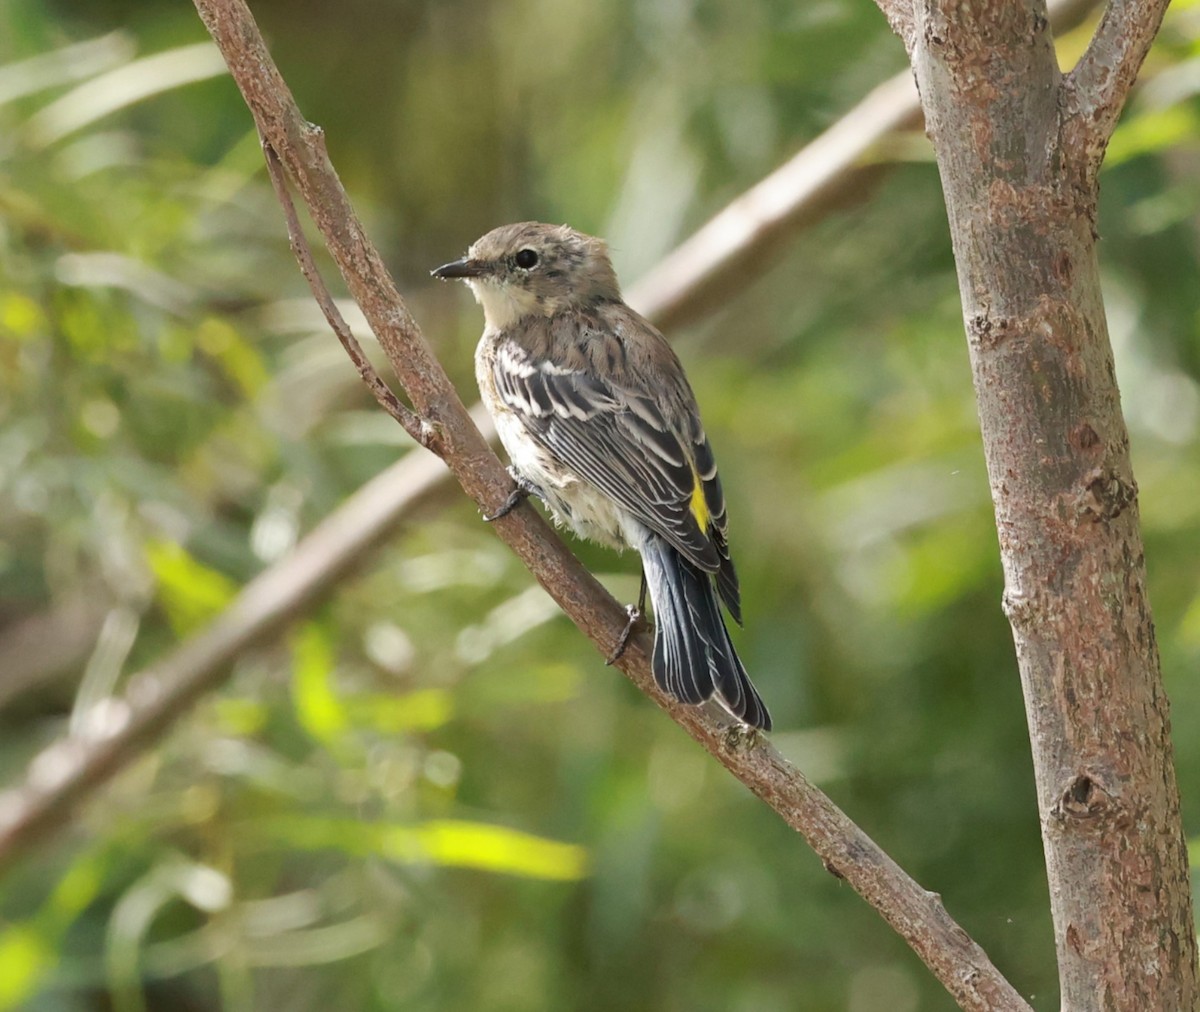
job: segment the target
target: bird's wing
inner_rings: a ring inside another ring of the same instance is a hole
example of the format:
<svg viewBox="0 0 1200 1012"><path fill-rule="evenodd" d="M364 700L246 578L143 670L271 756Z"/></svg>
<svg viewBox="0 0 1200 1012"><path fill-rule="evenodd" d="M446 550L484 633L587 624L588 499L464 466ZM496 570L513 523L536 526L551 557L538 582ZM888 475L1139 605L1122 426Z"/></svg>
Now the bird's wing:
<svg viewBox="0 0 1200 1012"><path fill-rule="evenodd" d="M659 402L663 394L601 377L585 362L535 355L513 341L500 341L492 364L496 393L545 448L679 550L693 564L717 576L719 590L735 618L739 618L737 583L729 558L725 534L725 503L711 449L692 402L684 414L688 432L682 433L665 418Z"/></svg>
<svg viewBox="0 0 1200 1012"><path fill-rule="evenodd" d="M728 545L728 522L725 499L712 449L702 428L697 423L698 441L694 443L696 471L701 480L709 515L708 535L717 551L719 562L716 579L718 590L731 615L740 626L742 622L739 584Z"/></svg>

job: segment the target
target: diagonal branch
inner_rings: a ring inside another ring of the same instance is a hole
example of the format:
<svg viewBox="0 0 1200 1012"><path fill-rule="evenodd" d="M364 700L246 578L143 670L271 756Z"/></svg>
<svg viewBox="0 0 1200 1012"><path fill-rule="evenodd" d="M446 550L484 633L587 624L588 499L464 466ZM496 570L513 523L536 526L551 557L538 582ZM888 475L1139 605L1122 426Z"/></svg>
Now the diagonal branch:
<svg viewBox="0 0 1200 1012"><path fill-rule="evenodd" d="M372 366L337 307L316 266L299 221L278 156L268 141L263 140L263 149L269 177L284 214L290 245L317 304L362 378L378 402L414 440L429 449L435 449L433 429L398 399Z"/></svg>
<svg viewBox="0 0 1200 1012"><path fill-rule="evenodd" d="M242 0L197 0L197 7L227 61L264 138L286 164L352 294L357 298L417 411L428 415L439 430L436 448L467 493L483 506L499 502L496 493L508 487L507 474L474 426L367 239L327 158L320 134L304 124ZM915 884L830 801L763 740L734 733L705 712L674 703L659 692L650 673L644 634L620 660L622 670L740 779L810 841L833 871L856 887L896 927L966 1008L1026 1008L1025 1003L946 913L938 898ZM586 573L533 510L520 508L494 526L551 595L603 652L610 651L623 624L621 607Z"/></svg>
<svg viewBox="0 0 1200 1012"><path fill-rule="evenodd" d="M232 604L204 630L148 669L130 678L131 691L108 707L123 716L115 728L96 721L96 733L82 742L64 738L45 748L31 764L24 786L0 797L0 868L9 866L109 778L165 734L197 698L224 681L234 660L248 649L279 634L290 623L312 608L420 507L448 488L450 474L439 458L419 452L410 453L362 486L284 557L247 584ZM709 294L713 289L732 294L761 274L761 266L787 237L861 194L879 168L863 158L893 131L919 121L919 103L910 73L905 72L877 87L862 102L780 168L736 199L629 291L628 301L658 324L693 322L714 304ZM477 402L470 417L490 442L495 436L490 417ZM844 141L832 146L827 138L836 133Z"/></svg>
<svg viewBox="0 0 1200 1012"><path fill-rule="evenodd" d="M1082 58L1067 77L1068 116L1076 124L1074 141L1081 145L1096 171L1141 66L1161 25L1170 0L1109 0L1098 27Z"/></svg>
<svg viewBox="0 0 1200 1012"><path fill-rule="evenodd" d="M442 484L446 470L438 457L416 450L368 482L332 514L319 523L292 552L248 582L217 619L162 660L133 676L123 697L103 701L82 717L80 733L61 738L42 750L29 765L22 785L0 794L0 872L7 871L52 830L66 823L75 807L162 737L196 700L225 681L234 662L250 650L277 637L300 615L312 609L328 594L328 590L391 536L403 517L431 498Z"/></svg>
<svg viewBox="0 0 1200 1012"><path fill-rule="evenodd" d="M447 473L438 459L418 452L410 454L366 484L303 539L293 552L248 583L231 606L206 630L133 679L125 698L106 703L82 736L63 739L44 750L31 765L23 786L0 797L0 868L9 867L52 829L66 822L72 810L168 731L194 701L223 681L235 659L249 649L278 635L291 621L313 607L409 515L443 486ZM630 292L630 301L661 325L693 320L715 301L712 292L730 293L760 273L760 265L787 234L813 223L860 193L878 168L863 160L891 131L919 123L919 104L907 71L878 87L832 128L716 216ZM1050 8L1057 30L1077 24L1094 0L1066 0ZM472 419L487 431L491 421L475 406ZM365 381L373 381L356 359Z"/></svg>
<svg viewBox="0 0 1200 1012"><path fill-rule="evenodd" d="M628 301L661 329L677 327L722 304L756 278L782 243L799 229L823 219L833 209L862 198L880 167L871 157L884 139L899 131L918 127L921 122L920 104L911 72L903 71L874 88L856 106L784 164L726 206L643 277L628 293Z"/></svg>

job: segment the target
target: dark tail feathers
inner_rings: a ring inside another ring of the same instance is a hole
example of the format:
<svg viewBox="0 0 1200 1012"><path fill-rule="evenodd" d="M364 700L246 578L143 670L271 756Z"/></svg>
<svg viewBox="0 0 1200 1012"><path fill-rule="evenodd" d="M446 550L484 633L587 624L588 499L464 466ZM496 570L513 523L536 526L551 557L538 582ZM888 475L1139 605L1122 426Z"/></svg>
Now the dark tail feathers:
<svg viewBox="0 0 1200 1012"><path fill-rule="evenodd" d="M746 724L768 731L772 728L770 716L735 651L723 621L712 576L691 564L663 539L652 535L640 549L654 611L656 629L652 667L659 687L680 701L697 704L717 695L724 706Z"/></svg>

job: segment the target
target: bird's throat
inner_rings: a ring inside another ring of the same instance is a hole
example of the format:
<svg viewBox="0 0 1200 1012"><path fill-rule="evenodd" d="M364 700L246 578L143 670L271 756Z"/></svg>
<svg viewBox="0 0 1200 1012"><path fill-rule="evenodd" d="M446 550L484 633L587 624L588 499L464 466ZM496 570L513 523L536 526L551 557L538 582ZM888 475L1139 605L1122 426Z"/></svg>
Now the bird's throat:
<svg viewBox="0 0 1200 1012"><path fill-rule="evenodd" d="M468 282L478 303L483 307L487 328L499 330L508 330L524 317L548 315L548 308L544 299L524 288L508 285L499 285L487 279L472 279Z"/></svg>

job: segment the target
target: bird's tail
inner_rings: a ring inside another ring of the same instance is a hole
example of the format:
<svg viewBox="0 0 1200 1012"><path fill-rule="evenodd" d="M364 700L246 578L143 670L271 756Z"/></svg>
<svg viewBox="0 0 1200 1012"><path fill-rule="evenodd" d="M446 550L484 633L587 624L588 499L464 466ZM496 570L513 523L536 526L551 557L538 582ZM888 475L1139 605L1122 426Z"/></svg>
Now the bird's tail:
<svg viewBox="0 0 1200 1012"><path fill-rule="evenodd" d="M680 701L696 705L716 695L723 706L744 723L768 731L772 728L770 716L734 649L722 617L712 575L694 566L666 541L652 534L639 549L653 606L656 627L652 667L657 683L663 690Z"/></svg>

